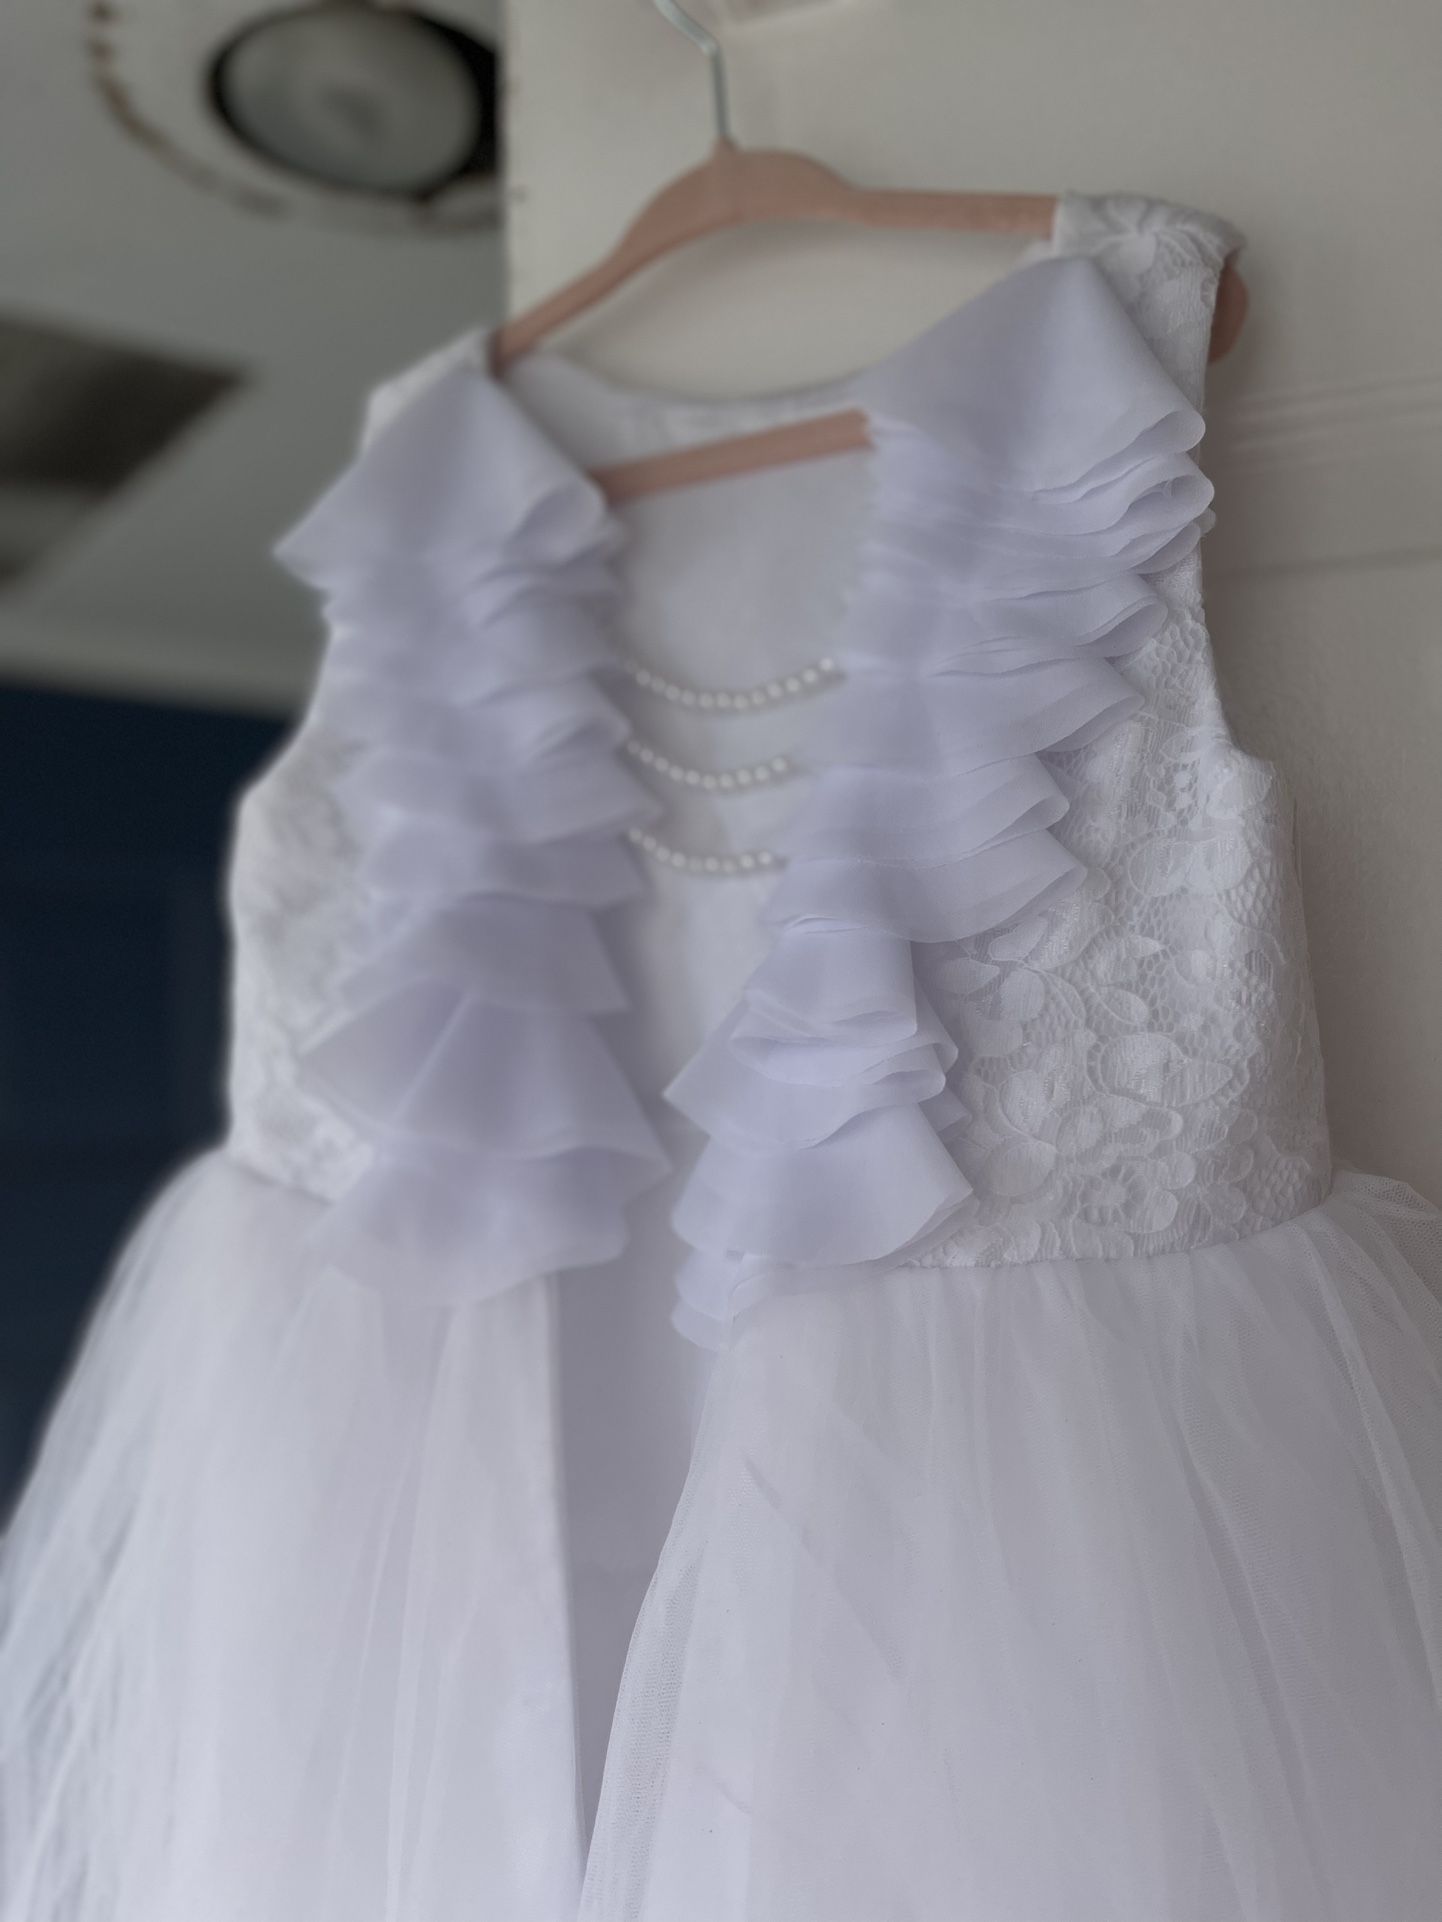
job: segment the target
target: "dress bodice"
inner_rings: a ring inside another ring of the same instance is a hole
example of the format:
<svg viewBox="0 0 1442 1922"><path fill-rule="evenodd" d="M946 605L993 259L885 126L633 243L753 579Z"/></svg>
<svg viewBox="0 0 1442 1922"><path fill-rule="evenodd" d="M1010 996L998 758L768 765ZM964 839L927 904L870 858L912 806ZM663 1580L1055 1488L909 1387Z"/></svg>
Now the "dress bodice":
<svg viewBox="0 0 1442 1922"><path fill-rule="evenodd" d="M907 1108L926 1135L901 1140L891 1190L936 1139L935 1195L855 1262L996 1264L1198 1247L1250 1234L1314 1206L1330 1179L1321 1081L1292 848L1291 808L1276 770L1237 747L1222 712L1205 628L1197 534L1210 522L1186 420L1200 407L1216 277L1238 235L1211 217L1132 197L1064 197L1049 240L995 289L857 381L748 401L697 402L620 387L545 353L519 363L504 392L471 334L374 396L362 455L291 542L288 556L331 600L334 658L361 621L325 574L342 523L353 546L379 527L401 553L365 590L403 661L407 620L418 657L434 614L392 584L431 537L418 498L502 510L513 549L555 540L586 466L824 410L857 393L892 432L924 443L891 459L907 527L862 584L876 483L865 454L643 499L566 540L565 570L607 569L603 705L585 722L628 784L624 803L609 771L577 804L627 878L595 883L598 841L582 840L577 880L480 876L447 838L458 780L490 775L478 736L451 757L443 783L390 754L388 811L356 801L376 763L375 715L389 728L401 698L370 708L321 694L281 757L244 800L232 874L237 928L232 1151L256 1170L333 1202L363 1193L380 1163L412 1155L418 1070L440 1045L412 963L404 1019L365 1033L337 1079L308 1068L335 1027L339 983L362 977L348 1009L379 1005L374 876L380 854L408 874L436 867L453 947L475 889L583 910L601 973L572 990L607 1065L584 1068L597 1127L567 1108L547 1137L544 1048L515 1062L474 1022L467 1067L482 1104L537 1108L527 1173L584 1145L567 1190L591 1182L598 1153L620 1176L623 1204L672 1167L715 1170L677 1213L699 1256L689 1312L699 1328L798 1266L777 1206L749 1227L727 1185L776 1162L779 1192L799 1189L826 1142L878 1134ZM824 1039L797 1024L826 997L810 974L790 1012L746 985L774 977L786 941L805 966L840 930L901 942L916 991L911 1028L880 1066L848 1015ZM875 741L929 725L939 735L937 779L898 789L908 747L846 747L846 619L866 593L897 622L923 630L939 670L916 705L879 681ZM1089 282L1036 315L1036 360L1000 404L976 378L987 314L1020 299L1033 265L1088 262ZM956 608L986 666L1025 615L1029 653L969 683L987 699L1036 686L964 767L950 753L973 723L944 705L959 662L933 638ZM1065 303L1098 329L1096 392L1068 431L1101 436L1084 481L1048 466L1050 424L1094 375ZM445 385L501 403L506 425L459 451L420 431ZM931 877L958 851L1032 879L970 919ZM911 834L905 903L890 849L866 842L877 803L865 783L879 766ZM1154 611L1085 640L1075 609L1142 577ZM971 827L1005 765L1027 788L991 836ZM458 1154L501 1152L450 1108L426 1136ZM552 634L525 657L541 664L526 700L569 684ZM532 592L512 551L493 590L510 619ZM745 1057L747 1020L774 1019L762 1068ZM837 1108L838 1077L887 1091ZM427 462L427 486L406 488L405 460ZM387 1083L378 1104L351 1072L363 1053L366 1089Z"/></svg>

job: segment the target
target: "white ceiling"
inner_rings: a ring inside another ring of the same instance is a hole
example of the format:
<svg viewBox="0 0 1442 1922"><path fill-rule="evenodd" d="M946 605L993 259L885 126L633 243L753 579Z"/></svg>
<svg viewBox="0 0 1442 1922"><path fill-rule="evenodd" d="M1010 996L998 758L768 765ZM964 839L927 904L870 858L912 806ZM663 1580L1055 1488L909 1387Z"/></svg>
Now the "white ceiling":
<svg viewBox="0 0 1442 1922"><path fill-rule="evenodd" d="M0 676L283 711L309 684L317 627L309 601L268 558L271 544L347 455L365 392L377 379L500 309L501 241L494 232L445 237L343 231L249 214L181 179L124 134L91 89L83 50L84 10L77 0L10 0L0 19L0 310L240 369L246 385L55 550L44 566L0 598Z"/></svg>

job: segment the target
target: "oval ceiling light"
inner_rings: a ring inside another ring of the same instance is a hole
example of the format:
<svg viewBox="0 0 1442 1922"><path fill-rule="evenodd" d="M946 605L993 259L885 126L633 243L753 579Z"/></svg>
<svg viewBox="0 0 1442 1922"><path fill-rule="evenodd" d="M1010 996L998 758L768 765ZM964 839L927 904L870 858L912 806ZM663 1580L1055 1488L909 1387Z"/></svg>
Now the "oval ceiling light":
<svg viewBox="0 0 1442 1922"><path fill-rule="evenodd" d="M334 0L251 22L219 53L211 75L216 104L235 134L269 161L336 187L408 197L425 196L466 172L476 171L494 158L495 84L486 85L485 50L450 28L419 13Z"/></svg>
<svg viewBox="0 0 1442 1922"><path fill-rule="evenodd" d="M423 0L417 5L355 0L88 0L87 56L97 92L124 132L194 184L256 214L319 219L338 226L444 234L497 226L504 201L500 153L502 0Z"/></svg>

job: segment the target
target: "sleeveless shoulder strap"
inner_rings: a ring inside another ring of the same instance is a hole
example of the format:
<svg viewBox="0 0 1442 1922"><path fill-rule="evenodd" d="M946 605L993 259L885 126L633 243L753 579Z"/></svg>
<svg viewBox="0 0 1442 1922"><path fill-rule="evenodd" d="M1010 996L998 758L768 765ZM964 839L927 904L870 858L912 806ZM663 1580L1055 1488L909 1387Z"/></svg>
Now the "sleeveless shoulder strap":
<svg viewBox="0 0 1442 1922"><path fill-rule="evenodd" d="M1096 260L1164 367L1195 407L1201 407L1218 281L1226 259L1245 245L1243 232L1218 216L1140 195L1115 193L1099 195L1064 194L1059 204L1055 232L1057 253L1086 255Z"/></svg>

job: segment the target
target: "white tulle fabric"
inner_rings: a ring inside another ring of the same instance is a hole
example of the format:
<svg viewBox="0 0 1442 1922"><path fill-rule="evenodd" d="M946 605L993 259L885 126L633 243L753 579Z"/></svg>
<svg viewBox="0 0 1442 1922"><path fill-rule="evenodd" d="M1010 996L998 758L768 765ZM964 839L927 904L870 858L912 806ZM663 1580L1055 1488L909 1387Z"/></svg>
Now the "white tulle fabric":
<svg viewBox="0 0 1442 1922"><path fill-rule="evenodd" d="M597 490L557 455L493 385L455 368L388 425L278 548L280 559L323 594L331 638L315 702L317 720L360 748L337 787L359 861L363 922L348 966L330 988L340 1016L304 1050L301 1071L371 1148L369 1163L316 1224L316 1256L367 1282L389 1287L398 1272L433 1299L484 1295L557 1270L604 1262L625 1244L624 1204L665 1171L665 1155L593 1019L625 1004L591 914L635 894L641 879L620 830L652 818L656 803L617 761L626 723L592 679L611 656L603 617L615 587L608 562L620 536Z"/></svg>
<svg viewBox="0 0 1442 1922"><path fill-rule="evenodd" d="M1399 1922L1431 1922L1442 1890L1442 1307L1442 1217L1396 1185L1344 1176L1328 1202L1291 1223L1232 1245L1135 1261L1053 1262L999 1270L918 1271L765 1302L743 1317L715 1376L687 1490L631 1647L583 1904L585 1922Z"/></svg>
<svg viewBox="0 0 1442 1922"><path fill-rule="evenodd" d="M894 1275L762 1302L743 1317L715 1375L685 1494L632 1642L588 1861L576 1808L573 1687L550 1287L528 1283L488 1300L436 1305L317 1270L310 1248L319 1204L257 1180L217 1154L191 1170L144 1224L87 1345L6 1549L0 1640L0 1918L21 1922L846 1922L1435 1922L1442 1855L1442 1217L1395 1184L1346 1176L1321 1209L1238 1244L1160 1257Z"/></svg>
<svg viewBox="0 0 1442 1922"><path fill-rule="evenodd" d="M87 1342L6 1547L0 1637L0 1916L9 1922L501 1922L570 1922L579 1889L569 1615L558 1491L552 1300L540 1284L460 1306L430 1305L399 1271L391 1291L360 1285L314 1260L319 1203L259 1180L216 1153L189 1169L142 1225Z"/></svg>

